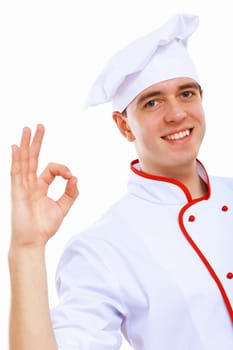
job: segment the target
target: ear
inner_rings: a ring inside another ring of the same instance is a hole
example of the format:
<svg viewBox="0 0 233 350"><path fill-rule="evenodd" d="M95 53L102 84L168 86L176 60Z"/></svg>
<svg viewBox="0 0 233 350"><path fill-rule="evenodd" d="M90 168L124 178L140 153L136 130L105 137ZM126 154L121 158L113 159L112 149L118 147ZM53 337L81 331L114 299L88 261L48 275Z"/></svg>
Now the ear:
<svg viewBox="0 0 233 350"><path fill-rule="evenodd" d="M203 100L203 92L202 88L200 92L201 100Z"/></svg>
<svg viewBox="0 0 233 350"><path fill-rule="evenodd" d="M127 116L126 116L119 112L113 112L112 115L112 117L121 133L128 141L132 142L136 139L135 138L128 124Z"/></svg>

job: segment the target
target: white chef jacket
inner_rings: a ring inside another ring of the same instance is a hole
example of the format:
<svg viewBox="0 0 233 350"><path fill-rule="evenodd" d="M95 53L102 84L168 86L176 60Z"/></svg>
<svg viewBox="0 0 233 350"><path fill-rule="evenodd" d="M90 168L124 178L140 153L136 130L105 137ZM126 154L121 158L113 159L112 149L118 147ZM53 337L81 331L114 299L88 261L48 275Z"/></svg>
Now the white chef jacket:
<svg viewBox="0 0 233 350"><path fill-rule="evenodd" d="M197 161L198 172L208 186L208 193L202 198L193 200L187 188L176 180L144 174L140 169L138 161L132 161L127 193L116 203L90 228L74 236L66 246L57 269L57 286L60 302L50 313L59 350L114 350L120 348L123 334L135 350L233 350L233 179L218 177L208 177L203 166Z"/></svg>

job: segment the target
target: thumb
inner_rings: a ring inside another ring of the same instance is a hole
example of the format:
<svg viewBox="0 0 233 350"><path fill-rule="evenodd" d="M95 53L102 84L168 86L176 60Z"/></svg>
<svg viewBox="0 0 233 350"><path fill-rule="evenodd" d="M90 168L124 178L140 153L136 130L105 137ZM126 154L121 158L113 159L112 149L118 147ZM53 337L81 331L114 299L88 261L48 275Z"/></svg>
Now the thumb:
<svg viewBox="0 0 233 350"><path fill-rule="evenodd" d="M67 182L64 193L63 194L56 202L58 204L62 211L64 216L67 214L74 202L78 196L79 192L77 186L77 179L75 176L71 176Z"/></svg>

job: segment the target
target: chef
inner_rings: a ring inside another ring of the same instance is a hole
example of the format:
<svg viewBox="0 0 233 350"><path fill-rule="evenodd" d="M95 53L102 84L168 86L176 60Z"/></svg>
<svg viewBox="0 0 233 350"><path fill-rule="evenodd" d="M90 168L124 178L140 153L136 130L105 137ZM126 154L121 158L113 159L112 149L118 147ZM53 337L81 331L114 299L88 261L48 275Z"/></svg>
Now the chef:
<svg viewBox="0 0 233 350"><path fill-rule="evenodd" d="M188 39L198 27L198 16L180 14L175 16L155 31L138 39L117 53L111 58L95 81L87 99L87 107L110 102L113 108L112 116L117 128L126 140L134 143L138 158L131 162L127 192L98 220L89 228L73 237L67 244L61 257L57 271L57 284L59 303L51 312L51 323L56 346L45 349L69 350L73 349L98 350L120 349L122 337L126 338L134 350L233 350L233 229L233 179L210 176L197 156L205 133L205 118L202 103L203 93L200 80L187 48Z"/></svg>

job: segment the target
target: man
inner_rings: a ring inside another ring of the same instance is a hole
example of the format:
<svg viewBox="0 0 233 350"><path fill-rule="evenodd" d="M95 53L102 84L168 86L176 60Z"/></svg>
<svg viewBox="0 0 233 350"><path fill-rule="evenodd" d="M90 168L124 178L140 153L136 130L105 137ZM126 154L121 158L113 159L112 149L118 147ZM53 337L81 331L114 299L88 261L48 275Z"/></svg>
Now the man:
<svg viewBox="0 0 233 350"><path fill-rule="evenodd" d="M55 233L78 194L76 179L65 166L51 163L38 178L37 173L38 158L44 131L43 125L38 126L32 142L30 129L24 128L20 146L12 146L12 239L9 256L12 287L12 301L10 327L10 349L54 349L67 350L76 349L99 350L120 348L123 334L134 349L229 350L233 348L233 294L232 215L233 180L209 176L197 156L205 131L205 120L202 105L202 90L198 75L187 50L187 40L197 27L198 18L190 15L177 15L154 32L137 40L112 57L95 82L88 98L87 105L94 105L111 101L113 105L113 118L120 131L129 142L134 142L138 159L132 162L127 193L101 218L86 231L75 236L68 243L59 263L57 275L57 285L60 301L57 307L49 312L44 252L47 240ZM57 202L47 197L48 187L56 176L62 176L67 182L65 192Z"/></svg>

